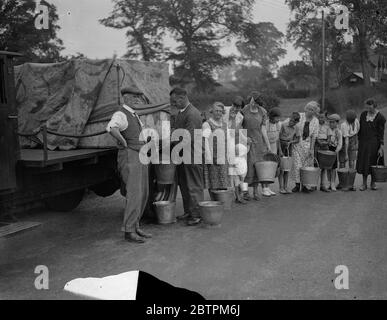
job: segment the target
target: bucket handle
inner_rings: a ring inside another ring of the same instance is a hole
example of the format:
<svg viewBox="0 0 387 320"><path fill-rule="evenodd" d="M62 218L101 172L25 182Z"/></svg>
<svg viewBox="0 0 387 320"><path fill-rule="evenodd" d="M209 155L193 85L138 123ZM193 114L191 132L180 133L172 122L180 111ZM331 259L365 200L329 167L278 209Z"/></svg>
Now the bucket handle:
<svg viewBox="0 0 387 320"><path fill-rule="evenodd" d="M317 162L315 163L317 163L317 167L320 168L319 162L315 156L311 155L307 158L311 158L314 160L313 163Z"/></svg>
<svg viewBox="0 0 387 320"><path fill-rule="evenodd" d="M313 156L315 155L308 155L305 160L309 158L312 158L314 160L313 163L316 162L319 169L320 167L319 163L316 157ZM301 159L301 156L298 150L296 148L295 150L298 154L300 157ZM305 167L305 163L306 162L302 163L302 166Z"/></svg>
<svg viewBox="0 0 387 320"><path fill-rule="evenodd" d="M380 156L378 156L376 165L378 166L381 164L379 164L381 159L383 158Z"/></svg>

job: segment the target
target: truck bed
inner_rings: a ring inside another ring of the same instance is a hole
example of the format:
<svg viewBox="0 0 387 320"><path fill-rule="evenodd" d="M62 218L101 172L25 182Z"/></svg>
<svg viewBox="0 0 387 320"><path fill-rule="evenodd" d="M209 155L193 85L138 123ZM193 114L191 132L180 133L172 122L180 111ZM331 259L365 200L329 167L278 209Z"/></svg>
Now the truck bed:
<svg viewBox="0 0 387 320"><path fill-rule="evenodd" d="M35 149L22 149L20 152L20 158L19 163L26 167L36 167L40 168L74 161L89 159L109 154L116 152L116 149L80 149L65 151L48 151L47 161L44 161L43 150Z"/></svg>

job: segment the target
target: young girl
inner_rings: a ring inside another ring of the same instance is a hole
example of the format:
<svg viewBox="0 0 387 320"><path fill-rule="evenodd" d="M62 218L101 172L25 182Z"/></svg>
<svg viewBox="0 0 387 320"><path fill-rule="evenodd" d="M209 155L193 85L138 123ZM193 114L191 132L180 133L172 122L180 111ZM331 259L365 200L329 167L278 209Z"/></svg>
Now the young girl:
<svg viewBox="0 0 387 320"><path fill-rule="evenodd" d="M358 146L358 133L360 129L360 123L354 110L348 110L346 113L346 120L342 123L341 128L342 133L343 137L343 147L340 153L340 167L345 168L348 161L350 169L355 169L355 164L357 156Z"/></svg>
<svg viewBox="0 0 387 320"><path fill-rule="evenodd" d="M247 204L246 200L244 200L240 186L244 183L245 177L247 173L247 158L248 148L242 144L236 145L235 156L236 156L233 164L230 163L229 172L231 179L232 186L234 187L235 193L236 202L242 204Z"/></svg>
<svg viewBox="0 0 387 320"><path fill-rule="evenodd" d="M294 112L290 118L289 121L282 123L279 137L280 141L280 155L287 157L292 157L292 145L300 141L301 135L299 128L297 125L300 120L300 113ZM279 178L280 190L280 194L289 194L293 193L288 189L288 182L289 172L284 172L286 171L281 170Z"/></svg>
<svg viewBox="0 0 387 320"><path fill-rule="evenodd" d="M281 129L281 125L280 121L281 113L280 109L275 107L270 110L268 114L269 118L267 122L267 133L269 141L271 148L271 152L278 155L280 150L280 141L279 137ZM268 196L266 197L274 196L277 194L271 190L268 185L263 185L263 196Z"/></svg>
<svg viewBox="0 0 387 320"><path fill-rule="evenodd" d="M325 114L322 113L318 115L319 125L319 130L315 146L315 158L317 159L319 149L320 150L329 150L328 145L328 137L329 125L326 123L327 121ZM327 171L326 169L322 169L321 172L321 176L320 183L321 181L320 190L324 192L329 192L329 184L328 180Z"/></svg>
<svg viewBox="0 0 387 320"><path fill-rule="evenodd" d="M342 148L342 134L339 128L340 116L336 114L333 114L328 117L329 124L328 137L328 150L335 152L337 156ZM336 171L338 164L337 158L334 164L333 168L327 171L328 179L330 186L330 190L334 192L337 191L336 186Z"/></svg>

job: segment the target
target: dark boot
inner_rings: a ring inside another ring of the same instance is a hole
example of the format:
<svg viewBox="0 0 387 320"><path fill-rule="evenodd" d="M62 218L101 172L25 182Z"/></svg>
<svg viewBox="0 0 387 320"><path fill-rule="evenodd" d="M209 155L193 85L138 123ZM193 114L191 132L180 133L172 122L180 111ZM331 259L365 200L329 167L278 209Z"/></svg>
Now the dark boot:
<svg viewBox="0 0 387 320"><path fill-rule="evenodd" d="M145 239L137 234L136 232L126 232L125 235L125 240L129 242L137 243L141 244L145 243Z"/></svg>
<svg viewBox="0 0 387 320"><path fill-rule="evenodd" d="M297 193L300 192L300 183L296 183L296 185L292 190L293 193Z"/></svg>
<svg viewBox="0 0 387 320"><path fill-rule="evenodd" d="M137 229L136 231L139 236L147 239L151 239L152 238L152 234L148 233L147 233L144 231L138 228Z"/></svg>

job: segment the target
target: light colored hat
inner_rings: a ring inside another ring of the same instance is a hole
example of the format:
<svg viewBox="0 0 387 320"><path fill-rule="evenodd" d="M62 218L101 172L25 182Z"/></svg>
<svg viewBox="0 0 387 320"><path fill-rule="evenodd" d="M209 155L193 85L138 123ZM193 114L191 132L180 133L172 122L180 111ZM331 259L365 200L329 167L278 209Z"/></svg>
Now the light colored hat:
<svg viewBox="0 0 387 320"><path fill-rule="evenodd" d="M338 122L342 119L341 118L338 114L333 114L331 115L330 115L327 117L328 121L333 121Z"/></svg>

